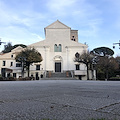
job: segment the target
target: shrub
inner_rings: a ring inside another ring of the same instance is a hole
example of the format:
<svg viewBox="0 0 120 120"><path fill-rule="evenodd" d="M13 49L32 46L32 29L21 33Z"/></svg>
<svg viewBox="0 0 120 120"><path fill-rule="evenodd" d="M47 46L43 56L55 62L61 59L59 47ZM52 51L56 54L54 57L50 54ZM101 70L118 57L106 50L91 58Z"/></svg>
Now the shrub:
<svg viewBox="0 0 120 120"><path fill-rule="evenodd" d="M5 79L2 77L0 77L0 81L3 81Z"/></svg>
<svg viewBox="0 0 120 120"><path fill-rule="evenodd" d="M112 77L108 80L113 81L120 81L120 77Z"/></svg>
<svg viewBox="0 0 120 120"><path fill-rule="evenodd" d="M16 81L16 78L12 77L8 77L7 76L6 81Z"/></svg>
<svg viewBox="0 0 120 120"><path fill-rule="evenodd" d="M23 78L21 77L17 79L20 81L26 81L34 79L31 77L27 77Z"/></svg>

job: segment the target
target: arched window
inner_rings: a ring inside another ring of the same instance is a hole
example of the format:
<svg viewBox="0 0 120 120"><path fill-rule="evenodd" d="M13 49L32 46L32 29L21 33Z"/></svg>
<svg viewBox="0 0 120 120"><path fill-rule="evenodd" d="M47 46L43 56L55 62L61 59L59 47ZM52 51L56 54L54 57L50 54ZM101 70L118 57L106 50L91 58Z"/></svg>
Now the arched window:
<svg viewBox="0 0 120 120"><path fill-rule="evenodd" d="M62 52L62 45L60 44L59 43L58 47L56 43L54 46L54 52Z"/></svg>
<svg viewBox="0 0 120 120"><path fill-rule="evenodd" d="M59 43L58 52L62 52L62 45L60 44Z"/></svg>
<svg viewBox="0 0 120 120"><path fill-rule="evenodd" d="M80 56L81 55L77 52L75 55L76 58L79 58Z"/></svg>
<svg viewBox="0 0 120 120"><path fill-rule="evenodd" d="M54 52L57 52L58 50L57 51L58 47L57 49L57 44L55 44L54 47Z"/></svg>

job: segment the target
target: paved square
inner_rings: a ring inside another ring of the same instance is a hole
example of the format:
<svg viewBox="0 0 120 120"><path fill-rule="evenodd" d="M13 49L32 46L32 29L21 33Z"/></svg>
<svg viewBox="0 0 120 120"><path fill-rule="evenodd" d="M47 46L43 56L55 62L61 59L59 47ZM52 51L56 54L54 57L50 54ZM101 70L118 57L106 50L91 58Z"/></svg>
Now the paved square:
<svg viewBox="0 0 120 120"><path fill-rule="evenodd" d="M89 120L92 118L106 118L106 120L120 120L120 82L102 81L91 81L69 80L41 80L39 81L18 81L0 82L0 120L41 120L44 118L46 118L58 120Z"/></svg>

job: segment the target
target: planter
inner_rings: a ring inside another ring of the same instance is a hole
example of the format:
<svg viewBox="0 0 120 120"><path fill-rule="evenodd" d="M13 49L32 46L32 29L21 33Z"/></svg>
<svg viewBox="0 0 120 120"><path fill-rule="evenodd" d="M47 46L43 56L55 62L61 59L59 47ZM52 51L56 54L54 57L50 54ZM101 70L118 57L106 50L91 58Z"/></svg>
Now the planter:
<svg viewBox="0 0 120 120"><path fill-rule="evenodd" d="M66 71L66 77L69 77L69 71Z"/></svg>

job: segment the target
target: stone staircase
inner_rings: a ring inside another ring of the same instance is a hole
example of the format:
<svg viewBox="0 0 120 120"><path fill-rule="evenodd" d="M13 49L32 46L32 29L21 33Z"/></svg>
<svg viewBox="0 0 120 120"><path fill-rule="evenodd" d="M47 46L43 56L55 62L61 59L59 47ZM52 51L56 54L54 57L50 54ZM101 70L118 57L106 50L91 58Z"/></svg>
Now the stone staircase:
<svg viewBox="0 0 120 120"><path fill-rule="evenodd" d="M70 72L66 73L65 71L64 73L58 72L54 72L56 73L50 72L52 73L47 73L46 78L41 78L44 80L75 80L75 78L71 76L71 73Z"/></svg>
<svg viewBox="0 0 120 120"><path fill-rule="evenodd" d="M58 77L56 78L60 77L61 78L66 77L66 74L65 73L55 72L57 73L53 73L52 72L51 77L55 77L53 78Z"/></svg>

